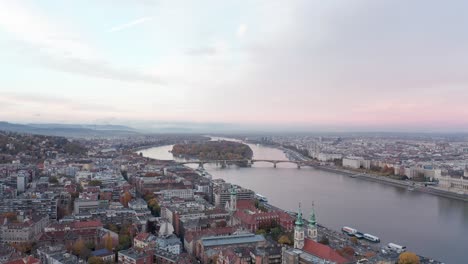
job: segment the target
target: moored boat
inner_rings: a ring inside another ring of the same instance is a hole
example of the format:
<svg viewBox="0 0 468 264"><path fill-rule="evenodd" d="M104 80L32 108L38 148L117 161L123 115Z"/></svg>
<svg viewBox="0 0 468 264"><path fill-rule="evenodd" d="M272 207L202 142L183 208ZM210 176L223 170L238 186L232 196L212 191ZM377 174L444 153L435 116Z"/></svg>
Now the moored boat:
<svg viewBox="0 0 468 264"><path fill-rule="evenodd" d="M342 232L346 233L346 234L351 236L355 235L358 231L356 229L349 227L346 226L342 227Z"/></svg>
<svg viewBox="0 0 468 264"><path fill-rule="evenodd" d="M380 239L376 236L369 234L365 233L367 234L364 234L364 238L369 241L377 243L381 242L380 241Z"/></svg>

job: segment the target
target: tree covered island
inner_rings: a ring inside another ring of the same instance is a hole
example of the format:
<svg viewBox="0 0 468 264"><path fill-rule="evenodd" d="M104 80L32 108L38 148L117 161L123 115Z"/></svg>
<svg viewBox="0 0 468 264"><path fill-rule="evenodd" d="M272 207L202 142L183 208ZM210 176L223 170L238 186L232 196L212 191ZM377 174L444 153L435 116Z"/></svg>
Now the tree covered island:
<svg viewBox="0 0 468 264"><path fill-rule="evenodd" d="M251 159L253 155L252 149L247 145L242 143L222 140L224 141L210 141L193 143L179 144L174 145L172 151L173 155L189 159L210 160L244 160Z"/></svg>

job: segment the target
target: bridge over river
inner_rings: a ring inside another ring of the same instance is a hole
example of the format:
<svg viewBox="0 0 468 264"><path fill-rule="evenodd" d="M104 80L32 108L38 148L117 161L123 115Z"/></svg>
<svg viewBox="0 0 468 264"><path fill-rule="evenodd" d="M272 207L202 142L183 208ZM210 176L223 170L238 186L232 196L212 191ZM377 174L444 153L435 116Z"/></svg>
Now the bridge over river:
<svg viewBox="0 0 468 264"><path fill-rule="evenodd" d="M175 162L181 165L194 164L198 164L202 168L204 164L210 163L218 165L225 167L231 164L246 164L247 166L251 166L255 163L260 162L265 162L273 164L273 167L276 168L278 163L292 163L297 165L297 168L308 166L313 167L320 165L315 161L303 161L285 160L263 159L247 159L231 160L222 159L218 160L194 160Z"/></svg>

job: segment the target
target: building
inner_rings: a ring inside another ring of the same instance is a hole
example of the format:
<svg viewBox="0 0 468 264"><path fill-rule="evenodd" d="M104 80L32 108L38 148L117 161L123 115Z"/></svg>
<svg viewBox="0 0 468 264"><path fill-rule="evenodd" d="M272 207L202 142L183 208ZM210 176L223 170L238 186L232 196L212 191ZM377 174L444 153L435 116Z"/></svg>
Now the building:
<svg viewBox="0 0 468 264"><path fill-rule="evenodd" d="M149 250L150 251L141 251L134 249L136 248L131 248L126 250L122 250L118 252L118 263L125 264L152 264L153 262L153 251Z"/></svg>
<svg viewBox="0 0 468 264"><path fill-rule="evenodd" d="M284 211L278 210L263 211L256 208L253 201L244 200L237 202L237 210L235 213L236 224L240 225L251 232L255 232L259 229L270 228L275 226L279 224L284 230L292 231L294 225L294 218Z"/></svg>
<svg viewBox="0 0 468 264"><path fill-rule="evenodd" d="M231 198L231 189L234 188L236 189L236 200L253 200L256 194L251 190L243 188L239 186L235 186L225 182L222 180L213 180L213 189L214 203L216 207L225 208L226 204Z"/></svg>
<svg viewBox="0 0 468 264"><path fill-rule="evenodd" d="M51 219L57 219L57 214L58 196L54 196L50 197L25 198L7 199L2 200L2 203L0 203L0 213L17 212L21 211L26 212L30 212L41 215L47 215Z"/></svg>
<svg viewBox="0 0 468 264"><path fill-rule="evenodd" d="M143 232L144 233L139 233L138 235L134 237L134 244L133 244L135 248L142 249L155 248L157 244L156 239L157 241L157 237L151 234Z"/></svg>
<svg viewBox="0 0 468 264"><path fill-rule="evenodd" d="M338 264L353 263L339 254L338 252L330 247L316 242L317 236L317 227L314 210L312 210L307 226L303 224L302 213L300 207L299 208L297 219L295 223L294 238L294 248L290 248L288 249L284 248L282 253L283 257L283 264L297 264L302 263L306 264L319 263L336 263Z"/></svg>
<svg viewBox="0 0 468 264"><path fill-rule="evenodd" d="M164 189L166 190L162 190L156 194L163 196L163 199L170 199L175 197L180 198L186 200L193 200L194 196L194 190L192 189Z"/></svg>
<svg viewBox="0 0 468 264"><path fill-rule="evenodd" d="M205 264L208 259L208 252L216 254L216 252L220 252L225 249L229 248L248 247L266 246L266 240L263 235L258 235L251 233L243 233L241 234L235 234L222 236L218 236L204 237L197 241L196 250L196 256L202 259Z"/></svg>
<svg viewBox="0 0 468 264"><path fill-rule="evenodd" d="M65 246L60 244L55 244L57 245L49 246L43 246L39 247L36 251L36 255L42 264L72 264L79 263L79 261L77 257L67 252Z"/></svg>
<svg viewBox="0 0 468 264"><path fill-rule="evenodd" d="M181 253L182 247L182 243L180 239L176 235L172 234L164 237L159 237L156 239L157 245L158 248L165 251L169 252L175 255L179 255Z"/></svg>
<svg viewBox="0 0 468 264"><path fill-rule="evenodd" d="M448 190L456 192L462 194L467 194L468 192L468 180L463 177L458 178L454 178L449 176L443 176L438 178L439 182L439 186Z"/></svg>
<svg viewBox="0 0 468 264"><path fill-rule="evenodd" d="M108 204L108 200L95 200L79 199L75 199L74 204L74 213L76 214L80 214L95 211L100 208L106 208Z"/></svg>
<svg viewBox="0 0 468 264"><path fill-rule="evenodd" d="M147 204L143 199L139 198L135 199L134 199L128 202L128 206L130 209L137 210L147 210L148 208Z"/></svg>
<svg viewBox="0 0 468 264"><path fill-rule="evenodd" d="M49 218L46 216L35 215L27 216L22 212L20 212L17 217L17 221L5 224L0 227L0 240L5 243L11 243L15 244L24 243L31 243L36 241L42 233L43 229L47 226L49 222Z"/></svg>
<svg viewBox="0 0 468 264"><path fill-rule="evenodd" d="M362 168L365 169L370 169L371 167L371 162L370 160L366 160L362 158L358 157L350 157L346 158L343 158L343 166L346 167L356 169Z"/></svg>
<svg viewBox="0 0 468 264"><path fill-rule="evenodd" d="M22 193L26 190L27 178L25 175L18 175L17 178L17 189L18 193Z"/></svg>
<svg viewBox="0 0 468 264"><path fill-rule="evenodd" d="M96 250L92 252L91 251L91 256L96 257L100 259L106 263L114 263L115 261L115 256L114 252L110 251L107 249L103 248L103 249Z"/></svg>

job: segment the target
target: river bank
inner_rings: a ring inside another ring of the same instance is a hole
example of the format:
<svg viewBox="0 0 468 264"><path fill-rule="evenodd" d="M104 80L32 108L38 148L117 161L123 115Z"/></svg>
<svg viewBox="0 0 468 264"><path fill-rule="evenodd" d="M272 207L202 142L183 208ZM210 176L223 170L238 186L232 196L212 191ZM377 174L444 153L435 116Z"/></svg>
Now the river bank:
<svg viewBox="0 0 468 264"><path fill-rule="evenodd" d="M397 187L406 188L414 188L411 190L415 191L422 192L439 196L452 199L468 202L468 195L459 194L452 192L439 189L429 186L421 186L417 184L415 185L412 184L413 182L400 181L387 178L385 178L382 176L374 175L367 173L359 173L341 168L332 168L334 167L319 165L321 166L313 166L317 169L340 174L359 179L369 181L376 182Z"/></svg>
<svg viewBox="0 0 468 264"><path fill-rule="evenodd" d="M387 177L374 174L367 172L358 172L341 167L335 167L324 165L317 165L313 168L317 169L340 174L359 179L363 180L370 181L393 186L407 189L413 191L421 192L434 195L457 200L468 202L468 195L464 194L460 194L453 192L445 190L432 186L424 186L423 183L410 181L404 181L392 179ZM281 146L268 145L267 147L271 147L279 149L287 154L288 159L296 161L301 161L310 160L310 158L306 157L294 150L289 148L285 148Z"/></svg>

